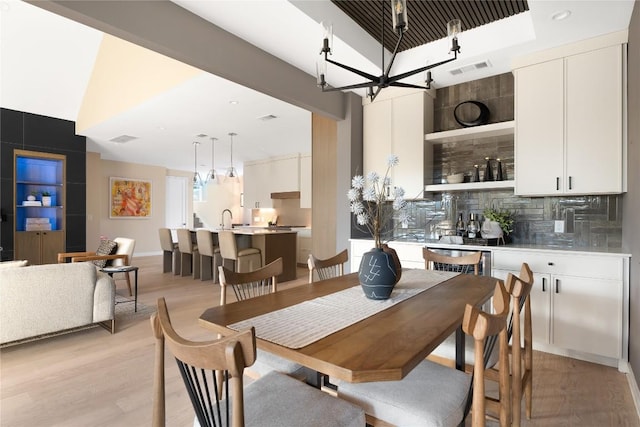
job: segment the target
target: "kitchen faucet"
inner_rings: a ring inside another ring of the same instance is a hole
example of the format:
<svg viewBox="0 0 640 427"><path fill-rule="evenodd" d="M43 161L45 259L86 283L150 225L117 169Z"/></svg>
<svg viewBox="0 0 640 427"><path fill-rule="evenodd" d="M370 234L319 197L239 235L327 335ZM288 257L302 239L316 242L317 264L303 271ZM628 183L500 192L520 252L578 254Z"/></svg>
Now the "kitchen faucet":
<svg viewBox="0 0 640 427"><path fill-rule="evenodd" d="M229 209L225 209L222 211L221 218L221 226L223 230L224 228L224 216L225 212L228 212L230 216L230 229L231 227L232 229L231 224L232 226L231 221L233 217L232 218L232 213Z"/></svg>

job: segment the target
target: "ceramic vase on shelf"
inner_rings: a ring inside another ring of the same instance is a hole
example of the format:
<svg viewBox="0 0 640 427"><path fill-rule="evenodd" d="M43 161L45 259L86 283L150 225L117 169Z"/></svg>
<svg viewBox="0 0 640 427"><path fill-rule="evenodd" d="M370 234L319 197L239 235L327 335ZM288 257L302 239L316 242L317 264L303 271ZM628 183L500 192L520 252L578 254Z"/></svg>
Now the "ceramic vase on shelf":
<svg viewBox="0 0 640 427"><path fill-rule="evenodd" d="M52 200L51 196L42 196L42 205L45 206L51 206L51 202Z"/></svg>
<svg viewBox="0 0 640 427"><path fill-rule="evenodd" d="M401 274L401 268L398 257L393 249L387 247L385 251L383 248L374 248L363 254L358 273L359 280L363 291L367 298L375 300L384 300L389 298L393 289L400 278Z"/></svg>
<svg viewBox="0 0 640 427"><path fill-rule="evenodd" d="M495 160L497 161L496 172L496 181L503 181L504 179L502 165L500 157Z"/></svg>
<svg viewBox="0 0 640 427"><path fill-rule="evenodd" d="M485 182L494 181L494 177L493 175L491 163L491 160L488 156L484 159L486 160L486 164L484 176L483 181Z"/></svg>
<svg viewBox="0 0 640 427"><path fill-rule="evenodd" d="M503 231L501 227L500 228L500 223L496 221L492 221L485 219L482 225L481 230L481 234L482 238L488 239L501 238L503 237Z"/></svg>

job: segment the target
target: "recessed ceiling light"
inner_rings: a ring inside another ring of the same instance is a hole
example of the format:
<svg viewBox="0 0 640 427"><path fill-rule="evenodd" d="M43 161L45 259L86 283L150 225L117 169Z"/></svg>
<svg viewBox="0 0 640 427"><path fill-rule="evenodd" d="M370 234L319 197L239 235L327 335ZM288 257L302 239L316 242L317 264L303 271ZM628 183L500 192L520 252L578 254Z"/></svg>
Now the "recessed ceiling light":
<svg viewBox="0 0 640 427"><path fill-rule="evenodd" d="M559 21L567 19L571 15L571 11L569 10L560 10L562 11L555 12L551 17L551 19L555 21Z"/></svg>
<svg viewBox="0 0 640 427"><path fill-rule="evenodd" d="M235 105L239 104L239 101L231 100L233 101L229 101L230 104Z"/></svg>

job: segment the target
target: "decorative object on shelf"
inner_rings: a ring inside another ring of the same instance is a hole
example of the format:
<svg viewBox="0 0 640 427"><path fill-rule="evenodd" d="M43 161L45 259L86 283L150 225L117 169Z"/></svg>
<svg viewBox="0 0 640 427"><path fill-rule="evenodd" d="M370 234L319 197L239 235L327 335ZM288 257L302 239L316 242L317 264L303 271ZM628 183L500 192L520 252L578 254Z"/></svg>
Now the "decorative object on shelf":
<svg viewBox="0 0 640 427"><path fill-rule="evenodd" d="M504 179L502 165L501 160L500 158L496 158L497 162L496 181L503 181Z"/></svg>
<svg viewBox="0 0 640 427"><path fill-rule="evenodd" d="M471 182L480 182L479 167L480 166L476 164L474 167L473 176L472 174Z"/></svg>
<svg viewBox="0 0 640 427"><path fill-rule="evenodd" d="M217 173L214 166L214 157L215 141L219 138L211 137L212 146L211 153L211 168L208 173L205 179L205 184L212 183L217 183L220 181L216 179L217 177Z"/></svg>
<svg viewBox="0 0 640 427"><path fill-rule="evenodd" d="M34 192L31 192L27 197L27 201L35 201L36 199L36 194L38 193Z"/></svg>
<svg viewBox="0 0 640 427"><path fill-rule="evenodd" d="M145 219L151 217L151 212L152 204L151 195L152 185L151 181L114 177L110 177L110 219Z"/></svg>
<svg viewBox="0 0 640 427"><path fill-rule="evenodd" d="M457 123L464 127L472 127L487 124L490 117L490 110L486 105L478 101L464 101L457 105L454 110L454 117ZM468 118L473 109L478 109L477 116ZM469 106L473 106L470 109Z"/></svg>
<svg viewBox="0 0 640 427"><path fill-rule="evenodd" d="M353 176L352 187L347 194L350 204L350 208L355 217L357 226L365 227L371 234L374 239L374 248L363 255L359 270L360 283L367 298L374 299L387 299L399 279L398 271L401 267L398 259L383 250L383 238L388 240L392 237L394 228L410 220L407 210L407 204L404 198L404 190L400 187L394 187L392 202L388 197L388 191L391 187L391 179L389 175L391 168L398 164L398 156L390 155L387 161L387 171L382 179L377 172L370 172L366 178L360 175ZM398 212L397 225L393 225L393 212Z"/></svg>
<svg viewBox="0 0 640 427"><path fill-rule="evenodd" d="M506 210L499 210L492 208L486 208L483 213L485 219L481 229L481 237L488 239L497 238L505 244L504 236L509 236L513 231L513 225L515 221L513 212Z"/></svg>
<svg viewBox="0 0 640 427"><path fill-rule="evenodd" d="M52 202L52 200L51 193L48 191L43 191L42 194L42 205L45 206L51 206Z"/></svg>
<svg viewBox="0 0 640 427"><path fill-rule="evenodd" d="M494 177L493 175L491 163L491 160L488 156L484 159L486 160L486 164L485 171L483 179L484 182L494 181Z"/></svg>
<svg viewBox="0 0 640 427"><path fill-rule="evenodd" d="M456 174L448 175L446 179L447 179L447 183L451 184L455 184L464 182L464 173L458 173Z"/></svg>
<svg viewBox="0 0 640 427"><path fill-rule="evenodd" d="M224 182L239 182L238 174L233 164L233 137L238 135L235 133L231 132L228 134L230 137L230 167L226 171L225 175Z"/></svg>
<svg viewBox="0 0 640 427"><path fill-rule="evenodd" d="M430 89L430 85L433 81L429 70L457 59L460 48L457 37L461 30L461 21L457 19L447 22L447 32L451 42L449 53L453 53L453 57L448 59L393 76L389 75L404 34L408 27L407 0L391 0L391 9L393 31L399 36L389 63L385 66L384 54L382 55L382 63L380 68L384 74L379 77L332 60L327 57L331 53L333 37L332 25L327 27L322 23L324 37L319 60L317 64L317 85L325 92L363 88L368 88L367 95L372 102L382 89L391 86L395 86L407 88ZM358 75L368 80L362 83L338 87L328 87L326 82L327 68L327 62ZM426 71L425 86L416 85L399 81L406 78ZM381 45L384 53L384 29L385 22L384 1L380 1L381 27Z"/></svg>

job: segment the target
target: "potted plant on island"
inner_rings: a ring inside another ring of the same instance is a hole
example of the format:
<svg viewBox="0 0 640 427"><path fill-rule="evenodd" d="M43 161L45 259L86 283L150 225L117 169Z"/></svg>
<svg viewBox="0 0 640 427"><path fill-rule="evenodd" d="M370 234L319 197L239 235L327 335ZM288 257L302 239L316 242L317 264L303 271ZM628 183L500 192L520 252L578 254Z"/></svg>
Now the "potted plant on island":
<svg viewBox="0 0 640 427"><path fill-rule="evenodd" d="M488 208L483 211L484 219L481 229L481 237L487 239L496 238L503 241L503 245L505 242L505 236L509 236L513 231L513 227L515 220L514 218L515 214L508 210L500 210L493 208Z"/></svg>
<svg viewBox="0 0 640 427"><path fill-rule="evenodd" d="M399 160L397 156L391 154L387 160L387 170L382 178L377 172L370 172L367 176L357 175L352 178L352 186L347 195L350 203L350 209L356 219L356 226L364 227L370 232L374 240L374 248L363 255L359 269L359 279L366 297L372 299L388 299L401 274L401 265L396 253L384 243L383 239L387 238L387 242L392 236L394 228L393 221L393 213L398 212L398 224L408 221L407 204L404 198L404 190L400 187L396 187L391 191L391 184L390 169L398 164Z"/></svg>
<svg viewBox="0 0 640 427"><path fill-rule="evenodd" d="M45 206L51 206L51 201L52 201L50 192L45 190L41 192L42 198L42 205Z"/></svg>

